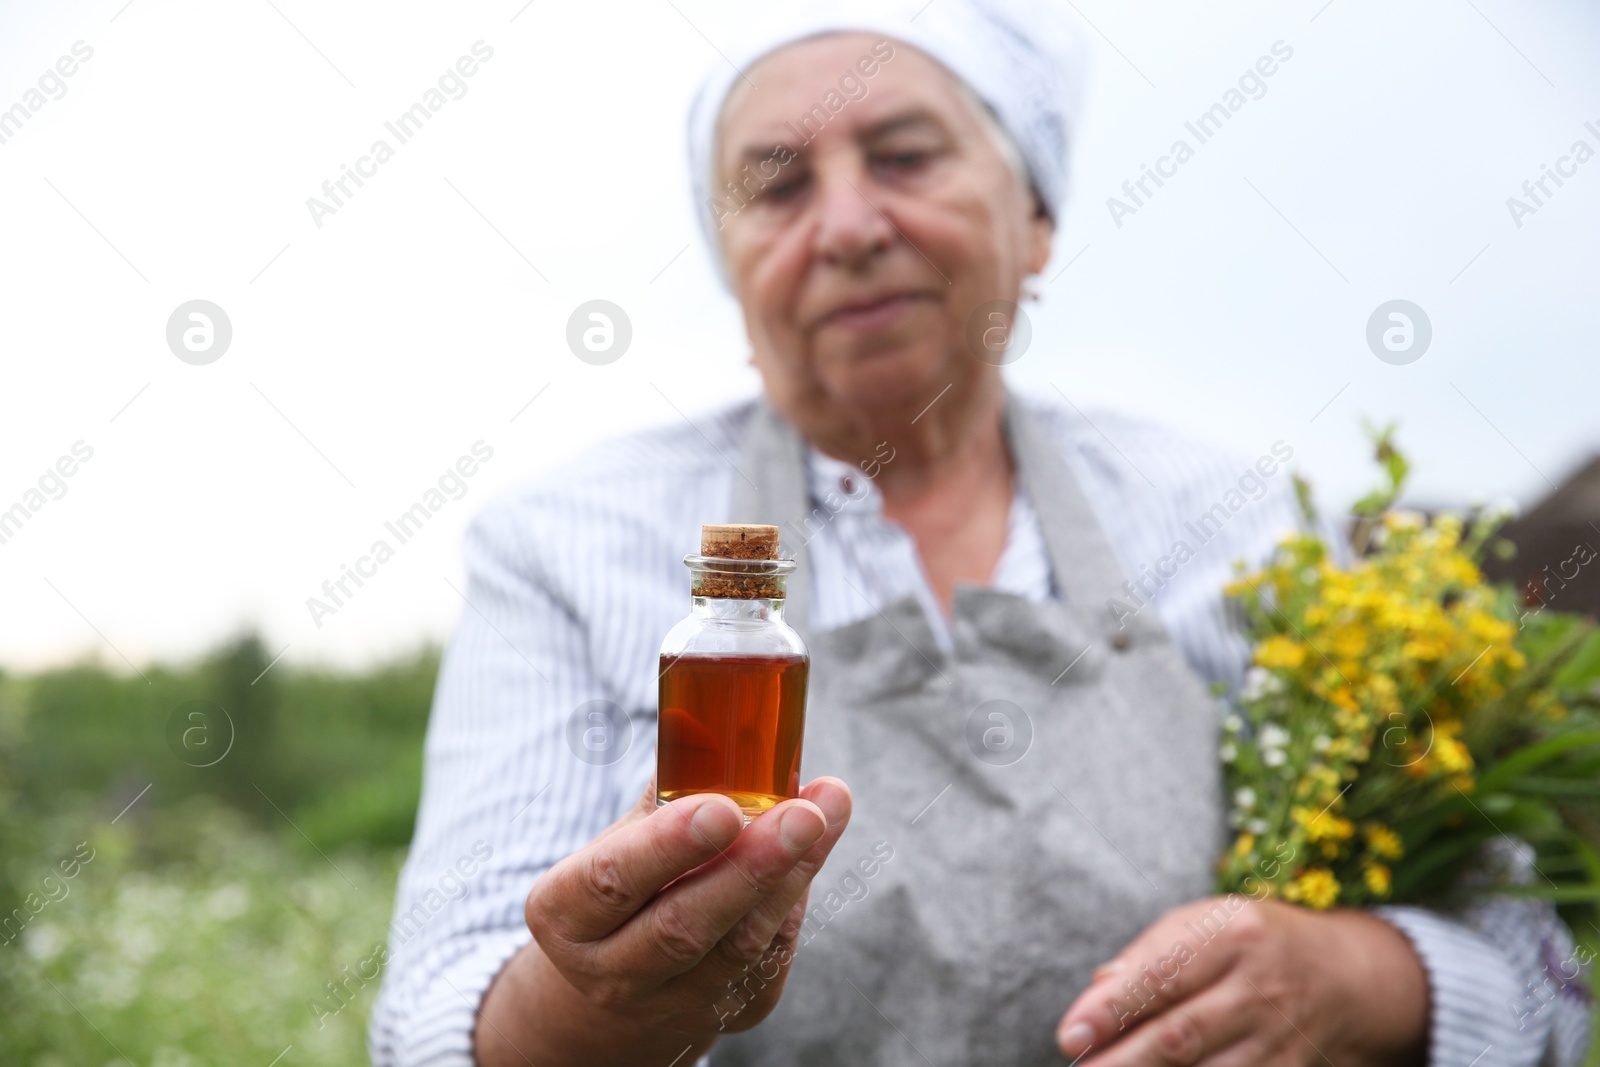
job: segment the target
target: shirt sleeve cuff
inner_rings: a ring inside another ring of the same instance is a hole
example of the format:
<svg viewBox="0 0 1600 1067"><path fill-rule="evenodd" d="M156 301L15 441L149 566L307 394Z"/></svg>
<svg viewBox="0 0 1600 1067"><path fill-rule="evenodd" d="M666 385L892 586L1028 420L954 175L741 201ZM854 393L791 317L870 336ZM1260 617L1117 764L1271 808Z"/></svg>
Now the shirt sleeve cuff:
<svg viewBox="0 0 1600 1067"><path fill-rule="evenodd" d="M1515 1011L1523 996L1513 965L1493 943L1466 926L1431 911L1418 907L1387 906L1372 909L1372 913L1393 925L1407 937L1428 974L1430 1001L1429 1067L1536 1067L1544 1052L1544 1027L1530 1026Z"/></svg>
<svg viewBox="0 0 1600 1067"><path fill-rule="evenodd" d="M488 989L509 960L532 937L526 928L488 931L478 936L475 945L464 955L440 969L420 992L404 1017L388 1019L388 1038L393 1044L382 1059L374 1053L374 1062L403 1067L426 1064L430 1067L475 1067L477 1062L473 1051L475 1027Z"/></svg>

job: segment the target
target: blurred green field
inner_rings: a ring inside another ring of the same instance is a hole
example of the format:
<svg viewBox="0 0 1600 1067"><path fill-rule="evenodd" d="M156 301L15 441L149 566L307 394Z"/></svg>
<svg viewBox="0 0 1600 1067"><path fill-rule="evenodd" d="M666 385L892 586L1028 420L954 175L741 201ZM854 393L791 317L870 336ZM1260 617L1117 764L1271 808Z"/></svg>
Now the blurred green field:
<svg viewBox="0 0 1600 1067"><path fill-rule="evenodd" d="M0 674L0 925L0 998L0 1064L22 1067L84 1067L128 1061L143 1067L356 1065L366 1062L365 1023L379 981L354 978L385 937L394 883L411 832L418 797L422 739L439 660L433 648L359 675L276 666L259 640L246 636L191 666L148 669L142 679L90 664L21 677ZM233 747L213 765L216 723L197 734L182 707L195 699L221 704L233 721ZM1594 925L1576 922L1596 942Z"/></svg>
<svg viewBox="0 0 1600 1067"><path fill-rule="evenodd" d="M412 830L420 782L421 744L439 658L432 648L359 676L268 665L272 653L248 636L189 666L148 669L142 679L90 664L23 677L0 675L0 924L0 1050L0 1063L22 1067L79 1067L130 1061L143 1067L229 1064L348 1065L366 1062L365 1027L378 979L363 983L358 973L385 935L396 875ZM210 722L202 735L178 708L192 700L213 701L228 711L236 735L226 757L206 768L226 727Z"/></svg>

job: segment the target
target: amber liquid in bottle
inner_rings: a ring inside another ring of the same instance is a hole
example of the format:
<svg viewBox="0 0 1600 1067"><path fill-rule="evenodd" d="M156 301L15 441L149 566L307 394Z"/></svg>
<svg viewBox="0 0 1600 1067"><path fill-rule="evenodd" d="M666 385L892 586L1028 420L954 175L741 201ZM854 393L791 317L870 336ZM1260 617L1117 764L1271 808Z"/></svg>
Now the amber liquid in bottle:
<svg viewBox="0 0 1600 1067"><path fill-rule="evenodd" d="M749 818L799 795L799 769L809 662L802 656L685 655L662 658L660 672L657 794L662 803L700 792L718 792L732 797Z"/></svg>

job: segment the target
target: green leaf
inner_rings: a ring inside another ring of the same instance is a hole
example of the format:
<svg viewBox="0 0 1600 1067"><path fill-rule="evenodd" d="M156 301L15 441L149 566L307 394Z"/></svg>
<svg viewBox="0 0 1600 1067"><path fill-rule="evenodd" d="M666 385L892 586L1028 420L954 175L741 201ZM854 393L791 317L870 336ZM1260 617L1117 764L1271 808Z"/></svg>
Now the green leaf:
<svg viewBox="0 0 1600 1067"><path fill-rule="evenodd" d="M1591 799L1600 800L1600 779L1587 776L1534 776L1530 775L1507 785L1508 790L1521 794L1546 797L1558 797L1568 799Z"/></svg>
<svg viewBox="0 0 1600 1067"><path fill-rule="evenodd" d="M1570 691L1590 690L1600 681L1600 628L1590 631L1579 646L1556 674L1554 680L1559 688Z"/></svg>
<svg viewBox="0 0 1600 1067"><path fill-rule="evenodd" d="M1478 778L1476 792L1491 793L1510 787L1522 776L1574 750L1589 746L1600 746L1600 730L1576 730L1537 742L1519 750L1494 765Z"/></svg>
<svg viewBox="0 0 1600 1067"><path fill-rule="evenodd" d="M1391 867L1393 876L1391 898L1395 900L1414 899L1420 887L1433 875L1442 870L1453 874L1455 866L1469 859L1485 840L1495 835L1491 829L1487 832L1459 831L1429 839L1414 853L1409 853Z"/></svg>
<svg viewBox="0 0 1600 1067"><path fill-rule="evenodd" d="M1600 883L1573 884L1553 886L1546 882L1521 886L1496 887L1493 892L1499 895L1540 899L1559 904L1568 903L1600 903Z"/></svg>

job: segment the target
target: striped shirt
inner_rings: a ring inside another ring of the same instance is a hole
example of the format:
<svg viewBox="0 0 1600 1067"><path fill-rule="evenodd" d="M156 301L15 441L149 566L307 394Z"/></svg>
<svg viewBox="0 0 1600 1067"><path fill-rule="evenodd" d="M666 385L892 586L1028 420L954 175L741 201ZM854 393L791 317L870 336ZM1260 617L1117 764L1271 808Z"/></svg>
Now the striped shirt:
<svg viewBox="0 0 1600 1067"><path fill-rule="evenodd" d="M370 1022L371 1058L382 1067L470 1064L476 1013L494 976L530 937L523 914L526 895L542 872L589 841L636 802L653 772L658 642L689 607L684 553L698 544L700 524L729 511L742 432L756 406L752 399L684 423L615 439L489 503L474 519L465 538L466 604L442 664L426 739L423 791L412 848L399 880L385 980ZM1296 522L1284 441L1259 456L1239 455L1129 417L1027 400L1058 444L1129 577L1120 611L1156 611L1193 669L1206 681L1241 682L1249 647L1228 622L1220 592L1237 559L1260 564ZM1550 907L1533 901L1486 898L1458 916L1399 906L1374 909L1409 938L1430 976L1432 1067L1580 1064L1588 1042L1588 1007L1571 937ZM850 623L906 595L918 597L943 647L950 633L908 532L883 516L873 456L853 465L810 450L808 480L815 509L810 516L772 517L805 538L810 554L810 623L817 632ZM991 584L1037 602L1057 595L1036 513L1019 485L1011 506L1006 543ZM585 730L615 724L600 755L582 745ZM1525 873L1526 855L1507 859Z"/></svg>

